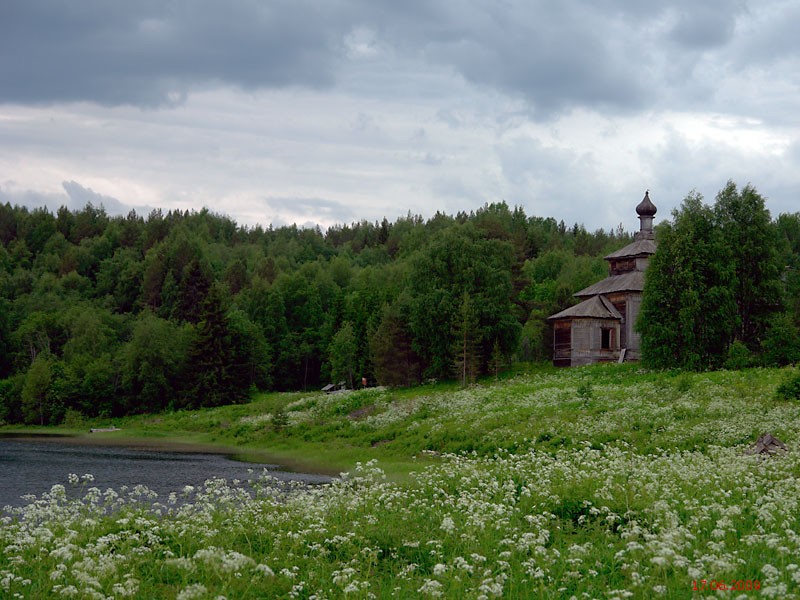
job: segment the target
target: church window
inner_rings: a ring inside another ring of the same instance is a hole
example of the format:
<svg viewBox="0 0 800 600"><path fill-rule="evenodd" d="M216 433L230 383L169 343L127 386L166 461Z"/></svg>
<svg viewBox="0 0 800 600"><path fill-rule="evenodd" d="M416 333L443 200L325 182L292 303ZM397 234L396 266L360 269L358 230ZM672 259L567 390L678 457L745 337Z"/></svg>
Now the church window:
<svg viewBox="0 0 800 600"><path fill-rule="evenodd" d="M601 349L605 350L609 350L613 349L614 339L614 329L610 328L601 328Z"/></svg>

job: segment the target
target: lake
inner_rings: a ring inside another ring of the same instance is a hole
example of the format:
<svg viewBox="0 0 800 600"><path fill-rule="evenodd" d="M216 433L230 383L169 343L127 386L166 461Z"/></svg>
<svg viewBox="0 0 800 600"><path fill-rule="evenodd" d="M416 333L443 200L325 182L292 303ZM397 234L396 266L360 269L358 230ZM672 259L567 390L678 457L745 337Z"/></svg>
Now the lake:
<svg viewBox="0 0 800 600"><path fill-rule="evenodd" d="M4 506L21 506L28 503L20 498L27 494L41 495L56 484L63 484L69 491L68 475L73 473L79 476L90 474L94 476L94 481L88 485L104 490L112 488L118 491L123 486L133 487L141 483L159 494L159 501L164 501L170 492L180 492L187 484L199 488L208 478L223 478L227 481L257 479L264 469L269 469L271 476L284 481L300 481L311 484L325 483L331 480L330 476L289 472L273 464L254 464L234 460L223 454L144 449L132 447L89 445L52 441L41 441L29 438L19 439L0 437L0 510Z"/></svg>

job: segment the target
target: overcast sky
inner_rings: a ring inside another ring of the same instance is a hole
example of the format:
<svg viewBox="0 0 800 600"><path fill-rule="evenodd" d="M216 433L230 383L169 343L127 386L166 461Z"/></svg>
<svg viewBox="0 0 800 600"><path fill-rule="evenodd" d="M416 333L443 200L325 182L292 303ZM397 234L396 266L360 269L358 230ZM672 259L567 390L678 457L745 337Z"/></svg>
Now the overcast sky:
<svg viewBox="0 0 800 600"><path fill-rule="evenodd" d="M523 207L527 214L584 224L588 229L639 228L633 209L648 188L661 220L694 188L710 203L728 180L756 186L773 215L800 211L800 35L800 3L795 0L687 0L652 2L636 0L151 0L53 2L49 0L3 0L0 4L0 201L36 206L103 204L110 214L208 207L245 225L329 224L403 215L466 212L496 200Z"/></svg>

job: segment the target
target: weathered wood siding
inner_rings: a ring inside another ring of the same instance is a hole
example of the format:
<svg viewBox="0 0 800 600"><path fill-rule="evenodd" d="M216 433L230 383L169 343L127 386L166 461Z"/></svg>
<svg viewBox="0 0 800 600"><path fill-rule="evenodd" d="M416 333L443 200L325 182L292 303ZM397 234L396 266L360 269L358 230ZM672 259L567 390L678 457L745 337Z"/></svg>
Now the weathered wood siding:
<svg viewBox="0 0 800 600"><path fill-rule="evenodd" d="M571 366L577 366L586 365L598 362L607 362L616 361L619 356L620 325L615 321L603 319L573 319L571 323ZM602 332L603 328L612 330L611 347L607 349L602 349Z"/></svg>
<svg viewBox="0 0 800 600"><path fill-rule="evenodd" d="M567 320L554 321L553 327L554 335L554 349L553 362L555 366L569 367L572 363L572 343L571 338L572 334L571 327L571 322Z"/></svg>

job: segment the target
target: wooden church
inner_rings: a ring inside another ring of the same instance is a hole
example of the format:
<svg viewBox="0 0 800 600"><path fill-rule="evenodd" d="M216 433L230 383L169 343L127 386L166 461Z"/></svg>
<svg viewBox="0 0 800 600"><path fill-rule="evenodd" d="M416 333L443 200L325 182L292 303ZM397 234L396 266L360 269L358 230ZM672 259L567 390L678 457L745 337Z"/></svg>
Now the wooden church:
<svg viewBox="0 0 800 600"><path fill-rule="evenodd" d="M634 330L641 304L644 286L644 274L650 257L656 250L653 229L653 223L656 207L649 199L649 190L636 208L641 227L632 243L604 258L609 262L609 277L574 294L581 302L548 318L553 323L554 339L553 363L557 366L575 366L614 361L635 361L640 359L640 335Z"/></svg>

